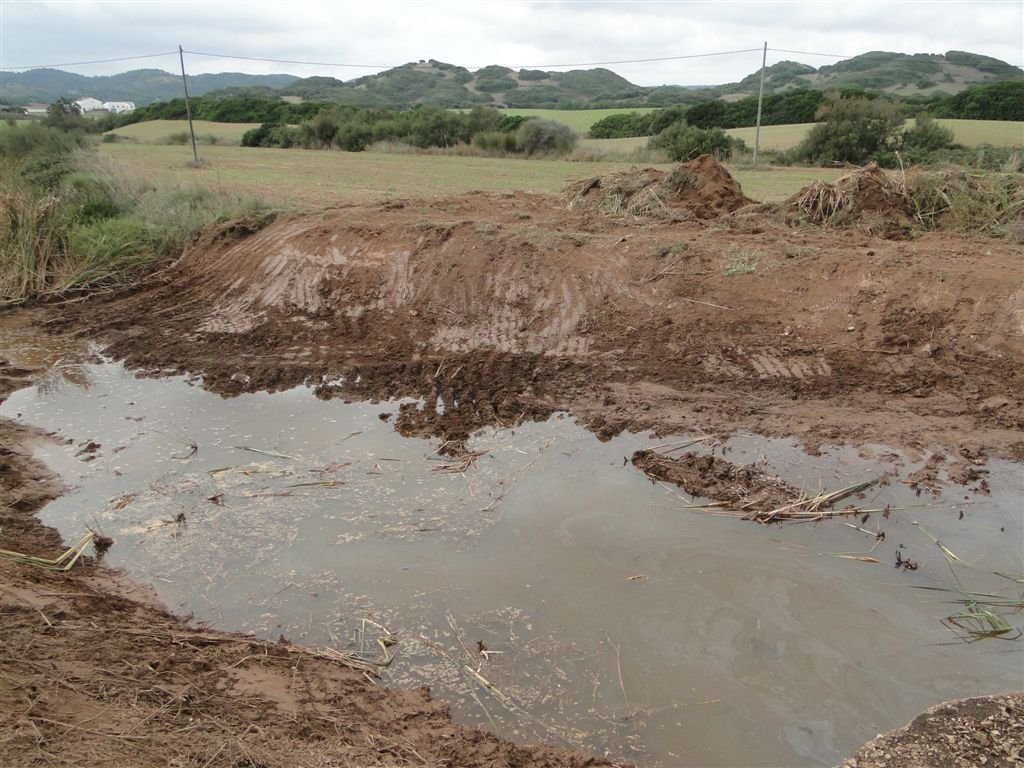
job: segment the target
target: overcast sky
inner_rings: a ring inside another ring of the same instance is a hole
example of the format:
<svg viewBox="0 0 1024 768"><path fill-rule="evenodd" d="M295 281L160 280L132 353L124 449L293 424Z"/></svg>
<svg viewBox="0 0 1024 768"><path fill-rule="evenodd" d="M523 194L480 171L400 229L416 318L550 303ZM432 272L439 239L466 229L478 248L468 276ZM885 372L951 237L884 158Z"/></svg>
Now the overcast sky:
<svg viewBox="0 0 1024 768"><path fill-rule="evenodd" d="M188 72L294 73L301 76L327 75L346 80L410 61L432 58L474 69L489 64L551 68L555 65L671 57L758 48L767 40L771 48L850 56L872 50L939 53L963 49L1024 66L1024 0L959 2L848 0L844 2L717 1L635 2L423 2L388 0L278 0L266 2L244 0L69 2L0 0L0 68L28 67L173 52L180 43L186 50L246 57L374 66L370 69L253 61L185 55ZM695 59L605 65L638 85L711 84L735 81L760 67L759 51ZM166 55L149 59L59 67L86 75L110 74L147 67L176 71L178 57ZM769 63L791 58L816 66L835 62L835 58L769 51Z"/></svg>

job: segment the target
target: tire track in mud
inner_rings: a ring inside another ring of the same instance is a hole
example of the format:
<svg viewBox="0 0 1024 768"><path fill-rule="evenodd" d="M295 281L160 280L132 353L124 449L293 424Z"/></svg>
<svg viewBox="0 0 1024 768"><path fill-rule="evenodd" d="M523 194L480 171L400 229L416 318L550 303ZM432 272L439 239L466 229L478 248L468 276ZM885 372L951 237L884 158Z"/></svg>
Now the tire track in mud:
<svg viewBox="0 0 1024 768"><path fill-rule="evenodd" d="M404 411L398 425L407 432L462 437L478 426L546 416L559 408L575 408L598 430L658 427L666 412L691 414L691 423L708 424L704 402L714 402L715 431L742 426L799 432L796 422L827 424L854 396L861 407L934 419L933 435L955 428L994 428L991 438L1004 453L1024 452L1024 441L1008 439L1008 431L1024 427L1024 339L1019 329L1021 287L1006 278L1018 260L1009 246L987 241L983 253L966 237L926 234L910 245L872 236L799 230L799 248L789 227L762 219L740 225L607 218L590 212L568 212L535 195L505 199L482 195L409 207L359 206L275 223L238 241L210 236L141 290L91 305L78 318L113 337L112 353L145 368L186 370L204 375L204 385L227 394L308 384L324 396L358 398L415 397L427 404ZM885 420L865 417L868 428L844 423L824 430L831 435L856 434L882 443L893 436ZM760 255L755 272L736 275L722 269L729 255L749 251L754 242ZM428 218L454 213L461 218L452 224Z"/></svg>

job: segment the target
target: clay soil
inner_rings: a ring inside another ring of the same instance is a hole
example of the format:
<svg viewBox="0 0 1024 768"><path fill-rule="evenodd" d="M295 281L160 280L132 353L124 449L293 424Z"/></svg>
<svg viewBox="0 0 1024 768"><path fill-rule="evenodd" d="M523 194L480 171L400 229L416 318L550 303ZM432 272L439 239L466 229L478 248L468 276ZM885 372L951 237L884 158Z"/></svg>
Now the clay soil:
<svg viewBox="0 0 1024 768"><path fill-rule="evenodd" d="M895 233L882 212L866 212L854 226L830 230L752 205L710 219L706 202L683 195L636 215L573 203L579 188L559 197L517 193L345 207L276 220L261 228L239 221L208 233L170 267L119 294L43 310L50 328L103 340L109 354L148 375L189 373L223 396L308 385L320 396L355 400L416 397L426 404L403 408L394 426L403 433L437 436L457 446L479 428L569 412L603 439L625 430L723 435L737 430L797 438L812 452L825 444L884 445L941 458L935 466L976 466L989 456L1024 461L1024 283L1021 248L1005 240L945 233ZM93 560L69 574L54 574L0 561L2 632L0 763L9 765L86 764L100 765L521 766L602 765L606 762L553 749L518 747L452 724L425 691L385 692L352 670L293 654L283 646L205 631L167 614ZM62 547L56 534L34 522L33 511L58 489L26 455L28 438L8 424L4 427L3 547L52 556Z"/></svg>

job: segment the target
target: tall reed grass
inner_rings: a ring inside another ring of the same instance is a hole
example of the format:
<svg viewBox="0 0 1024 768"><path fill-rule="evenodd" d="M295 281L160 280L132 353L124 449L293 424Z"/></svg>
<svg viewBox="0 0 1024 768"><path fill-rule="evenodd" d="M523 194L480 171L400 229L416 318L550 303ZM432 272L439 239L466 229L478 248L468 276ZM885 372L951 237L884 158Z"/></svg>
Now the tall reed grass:
<svg viewBox="0 0 1024 768"><path fill-rule="evenodd" d="M218 222L242 218L263 222L269 219L270 209L256 198L184 185L156 186L143 175L128 170L86 148L51 151L52 144L41 151L30 151L20 158L13 153L3 155L0 178L0 306L19 304L35 300L108 290L138 279L140 275L176 257L203 229ZM27 171L46 164L63 167L60 177L42 185Z"/></svg>

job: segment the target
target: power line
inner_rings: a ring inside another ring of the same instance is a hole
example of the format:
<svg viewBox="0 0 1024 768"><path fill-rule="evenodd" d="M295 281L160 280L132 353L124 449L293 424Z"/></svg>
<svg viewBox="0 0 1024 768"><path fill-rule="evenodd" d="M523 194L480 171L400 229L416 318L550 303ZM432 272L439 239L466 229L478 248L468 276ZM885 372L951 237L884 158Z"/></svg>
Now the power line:
<svg viewBox="0 0 1024 768"><path fill-rule="evenodd" d="M192 51L187 50L183 52L192 55L240 60L277 63L346 68L387 69L397 65L350 64L344 63L319 62L295 60L255 57Z"/></svg>
<svg viewBox="0 0 1024 768"><path fill-rule="evenodd" d="M5 71L12 70L53 68L117 62L161 57L166 56L176 55L177 51L169 52L107 59L64 63L58 64L51 64L24 66L8 66L0 67L0 70Z"/></svg>
<svg viewBox="0 0 1024 768"><path fill-rule="evenodd" d="M789 53L803 55L828 57L840 59L846 59L851 57L845 55L841 55L825 53L820 53L782 49L768 48L769 51L785 53Z"/></svg>
<svg viewBox="0 0 1024 768"><path fill-rule="evenodd" d="M533 64L511 66L510 69L551 69L649 63L705 58L759 52L761 48L750 48L727 51L659 57L568 63ZM380 70L403 66L397 65L327 62L247 56L187 50L183 52L190 55L248 61L328 67L369 69ZM118 62L154 58L175 55L177 51L97 60L40 65L0 67L0 71L54 68ZM849 58L843 55L770 48L769 51L812 56L821 56L842 59Z"/></svg>
<svg viewBox="0 0 1024 768"><path fill-rule="evenodd" d="M575 63L571 64L544 64L511 66L510 69L532 69L595 66L658 62L740 54L760 51L762 48L752 48L729 51L652 58Z"/></svg>
<svg viewBox="0 0 1024 768"><path fill-rule="evenodd" d="M531 69L578 67L641 63L647 63L730 55L760 51L760 48L738 50L651 58L551 64L512 65L506 68L513 69ZM342 63L323 62L243 56L185 50L185 54L262 62L346 68L386 69L395 68L404 65L385 65ZM482 67L469 67L466 69L478 69Z"/></svg>

